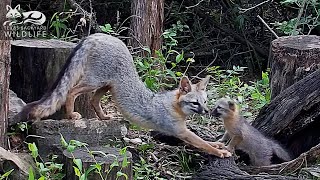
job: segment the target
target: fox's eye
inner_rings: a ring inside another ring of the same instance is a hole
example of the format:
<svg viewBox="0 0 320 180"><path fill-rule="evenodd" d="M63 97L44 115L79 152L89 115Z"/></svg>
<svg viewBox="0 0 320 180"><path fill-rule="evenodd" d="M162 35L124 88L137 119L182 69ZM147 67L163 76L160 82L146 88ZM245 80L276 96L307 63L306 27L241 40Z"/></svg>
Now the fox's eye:
<svg viewBox="0 0 320 180"><path fill-rule="evenodd" d="M200 105L199 102L189 102L193 105L198 105L199 106Z"/></svg>
<svg viewBox="0 0 320 180"><path fill-rule="evenodd" d="M204 104L208 103L206 102L208 101L204 101Z"/></svg>

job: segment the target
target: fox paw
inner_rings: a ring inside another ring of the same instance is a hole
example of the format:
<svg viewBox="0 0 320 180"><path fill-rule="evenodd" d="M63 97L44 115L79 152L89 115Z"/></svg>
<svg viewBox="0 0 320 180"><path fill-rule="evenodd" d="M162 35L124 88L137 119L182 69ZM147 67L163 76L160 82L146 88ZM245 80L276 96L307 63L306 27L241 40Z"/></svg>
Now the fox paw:
<svg viewBox="0 0 320 180"><path fill-rule="evenodd" d="M109 120L113 118L114 116L110 114L105 115L107 114L105 114L101 116L98 117L102 120Z"/></svg>
<svg viewBox="0 0 320 180"><path fill-rule="evenodd" d="M226 150L227 150L232 153L234 153L235 149L232 147L228 145L226 148Z"/></svg>
<svg viewBox="0 0 320 180"><path fill-rule="evenodd" d="M225 158L233 156L232 155L229 151L225 150L219 150L219 157L221 158Z"/></svg>
<svg viewBox="0 0 320 180"><path fill-rule="evenodd" d="M77 112L72 112L68 117L68 118L73 120L77 120L82 118L81 114Z"/></svg>

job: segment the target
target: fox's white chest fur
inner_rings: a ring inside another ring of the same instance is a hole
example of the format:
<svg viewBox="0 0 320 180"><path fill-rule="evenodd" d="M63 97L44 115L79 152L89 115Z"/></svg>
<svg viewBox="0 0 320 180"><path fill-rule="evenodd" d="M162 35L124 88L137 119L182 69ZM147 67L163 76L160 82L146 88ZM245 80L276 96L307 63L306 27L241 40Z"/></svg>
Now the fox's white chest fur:
<svg viewBox="0 0 320 180"><path fill-rule="evenodd" d="M9 20L4 23L5 26L8 22L10 26L16 24L25 24L29 23L37 25L42 25L46 20L46 16L42 13L38 11L34 11L22 12L21 11L20 5L18 5L13 9L8 5L6 6L8 13L7 11L6 18L9 19Z"/></svg>

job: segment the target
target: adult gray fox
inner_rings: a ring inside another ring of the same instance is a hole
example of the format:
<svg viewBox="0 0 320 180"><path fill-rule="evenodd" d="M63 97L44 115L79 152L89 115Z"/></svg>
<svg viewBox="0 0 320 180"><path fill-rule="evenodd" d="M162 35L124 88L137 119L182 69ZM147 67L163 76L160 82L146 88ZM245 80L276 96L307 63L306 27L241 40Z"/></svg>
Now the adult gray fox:
<svg viewBox="0 0 320 180"><path fill-rule="evenodd" d="M226 132L219 141L221 142L225 142L231 139L227 147L228 150L233 153L235 149L239 149L245 152L249 155L250 159L250 163L255 166L266 166L271 164L271 160L274 154L283 161L287 161L291 160L291 157L287 151L279 144L277 142L266 137L260 132L248 123L246 119L239 115L239 110L235 102L230 99L226 98L221 98L216 102L215 107L211 110L211 114L216 117L222 117Z"/></svg>
<svg viewBox="0 0 320 180"><path fill-rule="evenodd" d="M77 96L83 93L94 92L91 103L97 115L101 119L111 119L103 111L100 104L101 97L109 90L112 96L123 115L130 121L143 127L157 130L166 134L174 136L208 153L222 158L232 156L229 151L222 149L217 149L225 146L221 142L209 142L205 141L189 130L187 129L185 120L188 115L196 113L205 113L209 111L206 105L207 98L206 87L210 77L208 76L196 84L192 84L186 76L182 78L178 89L164 93L154 93L145 87L144 83L140 79L134 65L132 56L123 42L117 38L112 36L100 33L96 33L82 40L76 47L68 59L58 78L50 90L39 100L26 105L23 109L16 117L17 120L26 119L40 119L48 116L54 113L65 103L67 118L72 119L77 119L82 118L80 114L74 111L74 102Z"/></svg>

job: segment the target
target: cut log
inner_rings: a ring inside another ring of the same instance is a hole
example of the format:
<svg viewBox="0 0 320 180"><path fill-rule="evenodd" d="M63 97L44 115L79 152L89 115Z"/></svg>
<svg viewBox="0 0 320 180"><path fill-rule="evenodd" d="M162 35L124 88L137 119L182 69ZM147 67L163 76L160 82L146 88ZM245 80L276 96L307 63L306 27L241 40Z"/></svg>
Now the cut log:
<svg viewBox="0 0 320 180"><path fill-rule="evenodd" d="M95 165L97 163L101 163L101 172L104 179L109 180L113 180L117 179L122 180L129 179L129 180L133 179L132 162L132 154L126 150L126 155L119 155L120 149L107 147L90 147L89 149L83 148L77 149L71 154L66 149L63 153L65 158L66 166L66 179L71 180L77 180L80 178L75 175L74 166L77 167L74 163L73 159L81 159L82 163L83 169L87 170L91 165ZM93 171L92 170L90 174L89 172L88 180L93 180L102 179L101 176ZM122 166L122 162L124 161L124 157L128 163L126 166ZM118 171L126 175L124 176L117 177ZM118 166L112 166L117 162ZM89 150L91 151L92 155L87 151ZM124 177L127 176L127 178Z"/></svg>
<svg viewBox="0 0 320 180"><path fill-rule="evenodd" d="M30 134L36 138L28 138L28 141L36 143L38 148L39 154L43 159L47 159L49 155L55 154L56 155L62 155L61 138L61 134L65 139L66 141L75 140L86 143L90 146L103 146L109 144L117 138L121 138L122 136L126 134L126 126L121 122L117 120L113 119L107 121L103 121L96 119L83 119L79 120L44 120L38 121L33 123L30 130Z"/></svg>
<svg viewBox="0 0 320 180"><path fill-rule="evenodd" d="M286 89L271 101L269 105L265 106L261 111L253 123L254 126L265 134L278 140L288 148L296 158L302 153L307 151L312 147L320 143L320 119L320 69L319 69Z"/></svg>
<svg viewBox="0 0 320 180"><path fill-rule="evenodd" d="M246 172L239 169L234 160L234 158L227 158L223 159L215 157L210 157L209 159L209 163L204 166L204 167L200 169L199 173L196 173L193 177L193 179L201 180L232 179L250 179L255 180L255 179L260 180L273 179L282 180L299 179L297 178L288 176L274 175L263 174L261 175L251 175Z"/></svg>
<svg viewBox="0 0 320 180"><path fill-rule="evenodd" d="M291 174L300 170L305 167L305 165L313 164L317 163L318 159L320 155L320 144L318 144L318 145L312 148L308 151L304 153L303 153L297 158L291 161L273 165L269 166L259 167L245 166L247 167L241 167L241 169L249 173L253 174L257 174L262 172L270 174Z"/></svg>
<svg viewBox="0 0 320 180"><path fill-rule="evenodd" d="M15 41L12 41L12 51L11 55L12 59L11 65L12 71L10 83L10 89L14 91L17 95L27 103L34 101L39 100L55 81L59 73L66 61L69 55L75 46L75 44L73 43L56 40L19 40ZM89 100L90 96L88 95L82 95L77 98L75 105L75 111L79 111L83 118L91 118L95 117L94 111L90 104ZM64 107L63 109L49 118L60 119L65 118Z"/></svg>
<svg viewBox="0 0 320 180"><path fill-rule="evenodd" d="M315 70L319 69L320 59L320 37L311 35L309 36L297 36L281 37L271 42L271 49L269 57L269 61L271 69L270 77L271 89L271 98L273 99L283 91L290 86Z"/></svg>

